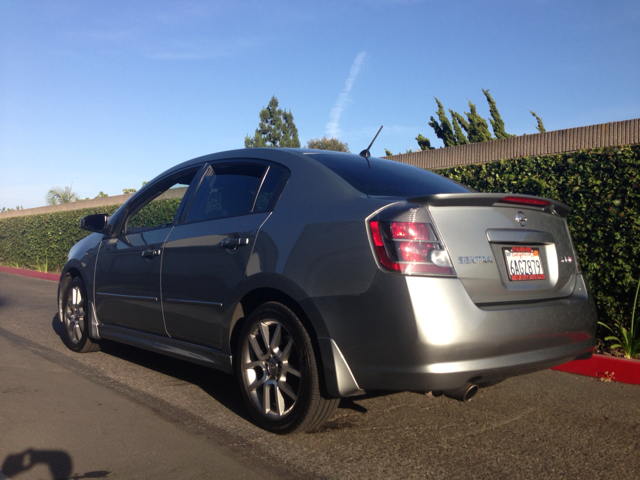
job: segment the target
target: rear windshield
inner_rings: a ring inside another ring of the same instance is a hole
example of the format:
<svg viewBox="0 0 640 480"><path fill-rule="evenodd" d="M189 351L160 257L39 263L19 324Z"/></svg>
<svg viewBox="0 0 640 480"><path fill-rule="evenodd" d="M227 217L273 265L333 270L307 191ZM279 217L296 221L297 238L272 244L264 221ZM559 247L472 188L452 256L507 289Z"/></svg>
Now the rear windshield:
<svg viewBox="0 0 640 480"><path fill-rule="evenodd" d="M423 169L413 166L393 161L373 157L369 157L370 168L365 158L360 156L345 154L317 154L313 153L307 155L329 168L362 193L372 196L387 196L414 197L427 195L451 193L469 193L471 190L453 181Z"/></svg>

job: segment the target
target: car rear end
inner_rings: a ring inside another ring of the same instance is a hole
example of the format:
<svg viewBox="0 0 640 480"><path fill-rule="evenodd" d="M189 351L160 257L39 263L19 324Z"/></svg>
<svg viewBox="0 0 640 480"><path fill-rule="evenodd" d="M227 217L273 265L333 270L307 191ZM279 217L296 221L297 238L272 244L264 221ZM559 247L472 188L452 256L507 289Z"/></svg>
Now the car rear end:
<svg viewBox="0 0 640 480"><path fill-rule="evenodd" d="M380 367L386 374L381 375L362 369L360 386L409 390L455 390L468 385L485 385L511 376L546 368L577 358L590 356L595 342L596 312L580 268L565 219L570 207L552 200L522 195L466 193L423 196L397 202L377 211L367 219L372 249L381 272L401 277L409 294L416 331L415 343L402 342L389 348L397 350L396 360ZM353 367L356 378L362 362L358 360Z"/></svg>
<svg viewBox="0 0 640 480"><path fill-rule="evenodd" d="M345 362L360 390L466 391L470 385L484 386L509 377L551 367L573 359L590 357L595 344L596 310L580 267L566 221L570 208L558 201L525 195L479 193L430 172L395 162L373 158L367 161L356 156L314 154L313 157L371 199L376 206L364 222L377 272L364 293L313 298L326 323L330 339L320 338L320 342L331 343L335 355Z"/></svg>

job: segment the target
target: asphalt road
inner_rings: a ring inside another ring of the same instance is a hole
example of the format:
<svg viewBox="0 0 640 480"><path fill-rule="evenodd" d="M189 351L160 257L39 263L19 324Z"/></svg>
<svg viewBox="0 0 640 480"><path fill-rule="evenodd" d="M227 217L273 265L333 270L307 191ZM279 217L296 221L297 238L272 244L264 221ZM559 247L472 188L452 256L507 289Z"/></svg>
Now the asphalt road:
<svg viewBox="0 0 640 480"><path fill-rule="evenodd" d="M65 347L58 336L60 325L56 313L56 283L0 273L0 469L11 480L31 478L251 478L256 477L329 478L640 478L640 388L552 371L514 378L479 393L468 403L411 392L359 397L342 401L337 414L320 432L281 437L262 431L250 422L233 377L206 368L110 342L98 353L74 354Z"/></svg>

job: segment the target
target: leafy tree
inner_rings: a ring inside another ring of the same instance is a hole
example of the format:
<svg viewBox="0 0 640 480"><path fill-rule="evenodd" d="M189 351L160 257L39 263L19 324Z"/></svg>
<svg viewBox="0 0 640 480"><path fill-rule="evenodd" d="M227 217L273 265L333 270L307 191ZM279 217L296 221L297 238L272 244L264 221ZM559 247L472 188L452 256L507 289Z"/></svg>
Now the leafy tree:
<svg viewBox="0 0 640 480"><path fill-rule="evenodd" d="M274 95L267 106L260 111L260 122L258 127L255 131L253 138L248 135L245 138L245 148L264 147L277 147L300 148L300 142L298 136L298 131L294 123L292 112L278 108L278 100Z"/></svg>
<svg viewBox="0 0 640 480"><path fill-rule="evenodd" d="M516 136L511 134L506 133L505 129L504 122L501 118L495 102L491 96L488 89L482 89L483 92L489 104L491 117L490 121L494 134L497 139L503 139L508 138Z"/></svg>
<svg viewBox="0 0 640 480"><path fill-rule="evenodd" d="M545 133L546 131L541 118L534 112L529 110L532 115L537 119L537 124L536 129L537 129L539 133Z"/></svg>
<svg viewBox="0 0 640 480"><path fill-rule="evenodd" d="M464 112L469 121L468 139L470 143L475 143L487 141L492 139L486 120L479 115L476 110L476 106L469 100L469 104L470 112Z"/></svg>
<svg viewBox="0 0 640 480"><path fill-rule="evenodd" d="M74 202L78 200L78 195L71 190L72 186L67 186L63 188L57 186L50 189L45 196L45 198L47 205L53 205Z"/></svg>
<svg viewBox="0 0 640 480"><path fill-rule="evenodd" d="M24 210L24 208L20 205L18 205L14 208L9 208L3 207L1 210L0 208L0 212L15 211Z"/></svg>
<svg viewBox="0 0 640 480"><path fill-rule="evenodd" d="M385 149L385 156L393 156L393 153L389 150L385 148L384 151Z"/></svg>
<svg viewBox="0 0 640 480"><path fill-rule="evenodd" d="M130 188L128 189L124 189L122 190L123 194L131 194L137 192L137 189Z"/></svg>
<svg viewBox="0 0 640 480"><path fill-rule="evenodd" d="M103 198L108 197L108 194L106 194L102 191L100 191L98 195L95 197L93 198Z"/></svg>
<svg viewBox="0 0 640 480"><path fill-rule="evenodd" d="M430 150L435 148L431 146L430 139L426 138L420 134L417 134L419 135L415 138L418 143L419 147L420 145L421 150Z"/></svg>
<svg viewBox="0 0 640 480"><path fill-rule="evenodd" d="M446 147L452 146L456 145L456 141L453 128L447 117L443 107L440 101L434 97L437 103L438 107L437 113L440 123L432 116L430 119L429 125L433 128L438 138L441 139Z"/></svg>
<svg viewBox="0 0 640 480"><path fill-rule="evenodd" d="M324 136L320 139L312 139L307 142L306 148L313 149L324 150L328 150L342 152L350 152L349 148L347 143L342 142L336 138L328 138Z"/></svg>
<svg viewBox="0 0 640 480"><path fill-rule="evenodd" d="M452 123L454 131L455 141L456 139L456 145L468 144L469 142L467 138L462 130L461 125L466 125L468 128L468 124L460 114L449 109L452 119Z"/></svg>

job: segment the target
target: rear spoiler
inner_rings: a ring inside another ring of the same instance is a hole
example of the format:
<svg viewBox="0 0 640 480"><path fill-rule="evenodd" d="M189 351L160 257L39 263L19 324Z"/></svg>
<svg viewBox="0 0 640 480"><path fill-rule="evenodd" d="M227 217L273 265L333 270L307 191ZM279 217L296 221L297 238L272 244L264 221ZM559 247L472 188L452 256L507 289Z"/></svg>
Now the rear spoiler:
<svg viewBox="0 0 640 480"><path fill-rule="evenodd" d="M440 194L407 198L407 202L416 204L434 206L480 206L511 207L516 206L519 208L541 211L552 214L556 214L564 218L571 212L571 207L561 202L551 199L529 195L501 193L464 193L460 194Z"/></svg>

